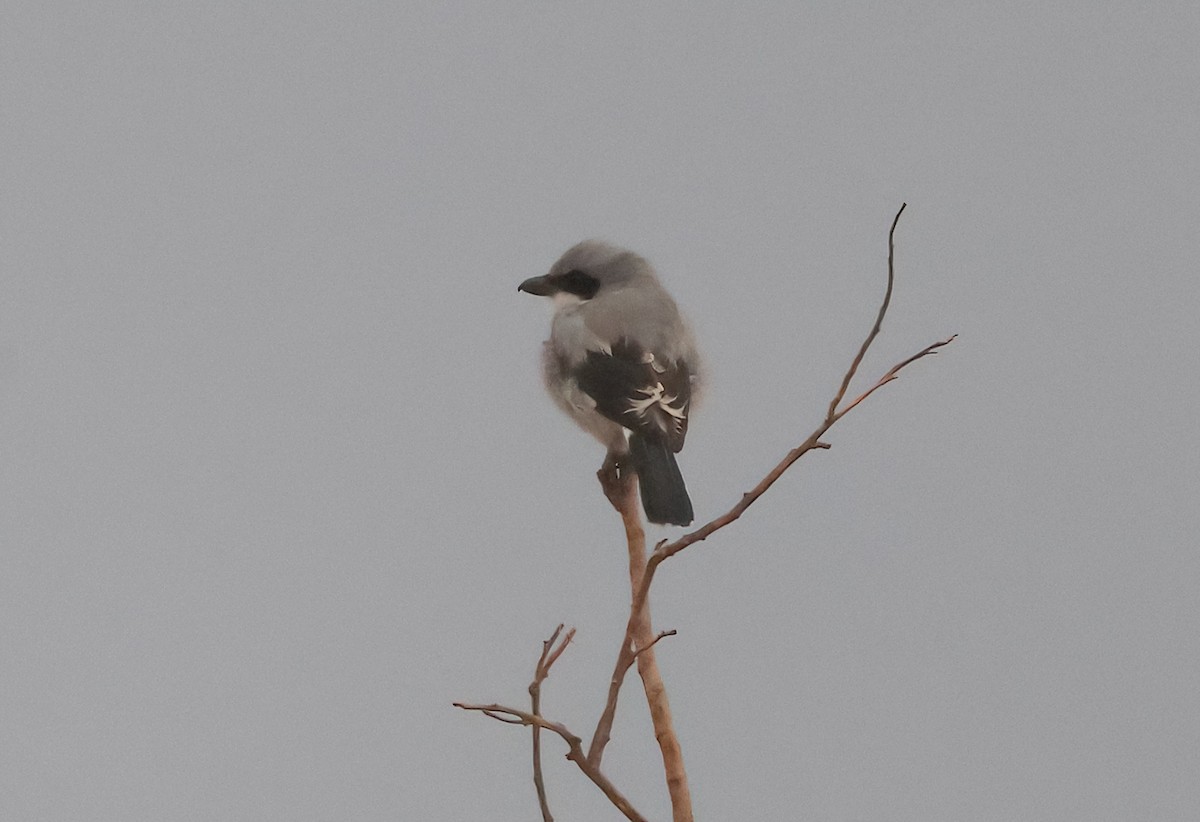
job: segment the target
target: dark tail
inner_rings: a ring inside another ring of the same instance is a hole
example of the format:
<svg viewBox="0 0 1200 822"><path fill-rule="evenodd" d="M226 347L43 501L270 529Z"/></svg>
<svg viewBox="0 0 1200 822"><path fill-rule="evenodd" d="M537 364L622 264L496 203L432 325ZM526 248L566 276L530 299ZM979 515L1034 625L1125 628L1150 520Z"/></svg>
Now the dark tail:
<svg viewBox="0 0 1200 822"><path fill-rule="evenodd" d="M630 454L632 465L638 475L640 491L643 507L648 520L653 523L686 526L693 521L693 508L674 454L664 442L649 440L639 433L632 433L629 439Z"/></svg>

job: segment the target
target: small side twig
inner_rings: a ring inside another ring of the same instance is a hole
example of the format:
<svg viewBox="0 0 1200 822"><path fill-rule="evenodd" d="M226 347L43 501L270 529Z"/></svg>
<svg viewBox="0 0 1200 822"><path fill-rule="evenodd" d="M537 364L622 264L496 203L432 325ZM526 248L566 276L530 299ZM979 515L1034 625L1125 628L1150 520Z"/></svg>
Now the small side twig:
<svg viewBox="0 0 1200 822"><path fill-rule="evenodd" d="M575 634L575 629L571 628L559 643L559 638L564 626L559 624L549 639L543 642L543 649L536 666L534 678L528 688L531 700L531 714L540 717L540 699L541 683L549 676L550 669L572 640ZM531 726L532 740L533 776L540 807L544 822L553 822L553 817L549 809L545 788L541 762L541 726L535 723ZM507 719L484 710L485 714L501 721L523 724L518 720Z"/></svg>
<svg viewBox="0 0 1200 822"><path fill-rule="evenodd" d="M547 720L542 716L497 704L475 704L455 702L453 706L468 711L476 711L503 722L540 728L555 733L567 743L569 751L566 758L575 763L580 769L631 822L648 822L601 772L590 764L582 748L582 739L568 730L563 724Z"/></svg>
<svg viewBox="0 0 1200 822"><path fill-rule="evenodd" d="M650 643L650 644L642 648L635 650L632 655L631 663L637 659L643 652L647 651L655 645L661 640L667 637L677 635L677 630L672 629L659 632Z"/></svg>

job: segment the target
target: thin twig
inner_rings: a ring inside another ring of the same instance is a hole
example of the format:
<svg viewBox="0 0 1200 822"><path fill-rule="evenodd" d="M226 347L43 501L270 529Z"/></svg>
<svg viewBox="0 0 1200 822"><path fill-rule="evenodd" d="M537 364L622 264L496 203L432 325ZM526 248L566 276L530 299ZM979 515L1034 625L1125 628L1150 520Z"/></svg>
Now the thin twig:
<svg viewBox="0 0 1200 822"><path fill-rule="evenodd" d="M467 711L477 711L495 719L508 723L527 725L544 729L560 736L567 744L569 749L567 759L574 762L580 769L631 822L646 822L646 820L601 772L588 762L582 748L582 740L563 725L546 719L542 716L497 704L474 704L455 702L454 706Z"/></svg>
<svg viewBox="0 0 1200 822"><path fill-rule="evenodd" d="M515 719L502 716L487 710L483 708L483 713L488 716L501 722L518 725L524 725L524 723L518 719Z"/></svg>
<svg viewBox="0 0 1200 822"><path fill-rule="evenodd" d="M676 636L678 632L674 629L663 631L656 635L652 642L648 645L633 652L631 662L640 656L643 652L647 651L664 638L670 636Z"/></svg>
<svg viewBox="0 0 1200 822"><path fill-rule="evenodd" d="M842 408L835 414L834 422L840 419L846 414L878 389L897 378L898 371L915 361L929 355L936 354L938 349L951 343L958 335L952 335L947 339L933 343L905 360L895 365L869 389Z"/></svg>
<svg viewBox="0 0 1200 822"><path fill-rule="evenodd" d="M906 203L902 203L893 220L888 237L888 273L885 294L873 326L848 369L836 394L829 407L826 420L833 419L836 409L845 395L852 380L872 343L881 330L883 320L889 307L894 285L894 235L901 215L906 207Z"/></svg>
<svg viewBox="0 0 1200 822"><path fill-rule="evenodd" d="M549 639L543 642L543 649L535 668L535 676L528 688L531 700L531 711L533 715L540 716L540 696L541 684L549 674L550 669L574 637L575 629L570 629L560 643L556 645L564 625L559 623ZM553 822L553 817L549 809L545 788L541 762L541 727L535 723L531 728L532 740L533 777L539 803L544 822Z"/></svg>
<svg viewBox="0 0 1200 822"><path fill-rule="evenodd" d="M553 649L549 656L545 657L541 667L543 681L548 675L550 669L572 641L576 632L574 628L570 628L559 644L557 648ZM553 645L553 637L549 643Z"/></svg>

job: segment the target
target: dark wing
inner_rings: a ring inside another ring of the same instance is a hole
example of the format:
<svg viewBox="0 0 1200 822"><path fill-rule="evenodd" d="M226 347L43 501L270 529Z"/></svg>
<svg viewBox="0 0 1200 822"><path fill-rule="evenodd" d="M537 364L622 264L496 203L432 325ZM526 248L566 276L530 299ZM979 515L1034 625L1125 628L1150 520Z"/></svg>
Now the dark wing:
<svg viewBox="0 0 1200 822"><path fill-rule="evenodd" d="M654 441L664 442L674 453L682 449L686 434L691 394L691 375L686 363L679 361L666 362L655 358L652 354L628 339L623 338L613 345L610 353L590 350L586 359L573 369L572 374L582 390L596 402L597 411L607 418Z"/></svg>

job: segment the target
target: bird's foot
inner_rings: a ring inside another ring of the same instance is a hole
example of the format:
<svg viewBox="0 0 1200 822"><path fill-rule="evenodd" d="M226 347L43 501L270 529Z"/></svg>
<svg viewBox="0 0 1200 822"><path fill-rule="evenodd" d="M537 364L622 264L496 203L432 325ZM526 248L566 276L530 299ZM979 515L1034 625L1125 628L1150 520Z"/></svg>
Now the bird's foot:
<svg viewBox="0 0 1200 822"><path fill-rule="evenodd" d="M607 498L620 511L620 501L628 492L627 486L633 482L634 472L629 464L629 455L616 453L609 450L601 467L597 472L597 477Z"/></svg>

